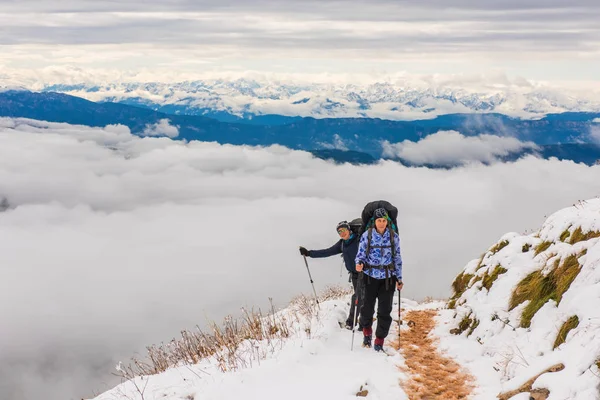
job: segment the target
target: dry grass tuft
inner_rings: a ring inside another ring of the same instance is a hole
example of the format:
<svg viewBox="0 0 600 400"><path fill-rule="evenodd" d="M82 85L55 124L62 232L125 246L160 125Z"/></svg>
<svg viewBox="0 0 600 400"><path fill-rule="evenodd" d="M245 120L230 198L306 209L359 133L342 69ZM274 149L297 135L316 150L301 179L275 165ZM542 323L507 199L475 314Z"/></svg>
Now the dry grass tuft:
<svg viewBox="0 0 600 400"><path fill-rule="evenodd" d="M600 231L589 231L584 233L581 227L577 227L571 236L569 243L572 244L578 243L578 242L590 240L590 239L600 237Z"/></svg>
<svg viewBox="0 0 600 400"><path fill-rule="evenodd" d="M492 247L489 251L493 254L495 254L501 250L509 244L509 241L507 240L503 240Z"/></svg>
<svg viewBox="0 0 600 400"><path fill-rule="evenodd" d="M562 242L565 242L566 240L570 235L571 234L568 228L561 233L559 240Z"/></svg>
<svg viewBox="0 0 600 400"><path fill-rule="evenodd" d="M455 279L452 284L453 292L454 292L447 305L448 308L455 308L456 302L464 292L469 287L469 283L474 275L461 272Z"/></svg>
<svg viewBox="0 0 600 400"><path fill-rule="evenodd" d="M576 315L569 318L561 327L558 333L552 348L555 349L566 341L567 336L570 331L575 328L579 325L579 319Z"/></svg>
<svg viewBox="0 0 600 400"><path fill-rule="evenodd" d="M261 361L283 344L283 340L292 334L292 323L300 321L302 316L310 321L317 316L317 305L314 298L301 295L291 300L288 314L276 312L271 301L271 308L266 315L261 311L242 309L242 317L237 320L228 315L220 326L214 322L208 322L208 328L204 330L197 326L195 331L182 330L180 338L165 344L147 346L147 360L142 360L134 356L129 366L120 366L118 376L128 380L138 376L158 374L176 365L194 365L205 359L214 359L222 372L233 371L252 366L252 362ZM352 293L350 289L338 286L329 286L324 289L319 297L319 302L343 297ZM303 330L310 336L310 326Z"/></svg>
<svg viewBox="0 0 600 400"><path fill-rule="evenodd" d="M535 247L535 256L536 256L542 252L546 251L552 244L554 242L547 241L543 241L545 242L542 242Z"/></svg>
<svg viewBox="0 0 600 400"><path fill-rule="evenodd" d="M549 300L554 300L559 304L564 294L568 289L579 273L581 269L578 259L583 253L577 255L570 255L560 264L560 260L557 261L553 269L551 269L547 275L543 275L541 270L535 271L530 274L520 282L515 288L509 302L509 310L513 309L520 304L526 301L530 301L522 312L520 327L527 328L531 325L531 320L540 308Z"/></svg>
<svg viewBox="0 0 600 400"><path fill-rule="evenodd" d="M482 286L484 287L489 291L491 288L493 283L498 277L498 276L507 272L507 270L499 265L497 265L494 269L491 274L488 274L488 271L486 271L482 279Z"/></svg>

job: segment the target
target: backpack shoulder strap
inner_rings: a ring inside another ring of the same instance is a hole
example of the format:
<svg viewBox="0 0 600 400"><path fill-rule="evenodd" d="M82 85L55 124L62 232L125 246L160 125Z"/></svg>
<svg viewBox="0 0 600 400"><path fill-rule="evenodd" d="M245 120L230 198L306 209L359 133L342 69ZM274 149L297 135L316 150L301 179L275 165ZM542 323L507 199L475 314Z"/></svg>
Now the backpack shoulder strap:
<svg viewBox="0 0 600 400"><path fill-rule="evenodd" d="M372 233L373 227L369 227L367 237L366 256L367 260L368 258L370 253L371 245Z"/></svg>
<svg viewBox="0 0 600 400"><path fill-rule="evenodd" d="M394 234L394 231L390 225L388 225L388 227L390 234L390 242L392 258L392 264L394 264L395 256Z"/></svg>

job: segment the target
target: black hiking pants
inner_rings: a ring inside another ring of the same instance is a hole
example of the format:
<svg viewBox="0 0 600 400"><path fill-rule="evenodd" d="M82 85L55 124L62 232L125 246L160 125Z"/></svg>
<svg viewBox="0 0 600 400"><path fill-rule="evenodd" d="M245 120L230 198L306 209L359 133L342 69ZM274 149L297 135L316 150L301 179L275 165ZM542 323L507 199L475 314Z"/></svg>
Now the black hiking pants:
<svg viewBox="0 0 600 400"><path fill-rule="evenodd" d="M353 326L355 313L359 313L357 314L360 315L360 310L361 304L356 305L356 299L358 294L358 290L361 289L357 287L358 285L358 281L359 273L350 273L350 277L354 291L354 292L351 298L351 303L348 317L346 323L351 326ZM357 319L357 323L359 322Z"/></svg>
<svg viewBox="0 0 600 400"><path fill-rule="evenodd" d="M396 284L395 278L391 279L386 290L386 279L376 279L365 275L363 278L363 296L362 307L360 311L360 328L368 328L372 327L376 301L378 302L377 313L377 326L375 336L381 338L387 337L393 319L391 315Z"/></svg>

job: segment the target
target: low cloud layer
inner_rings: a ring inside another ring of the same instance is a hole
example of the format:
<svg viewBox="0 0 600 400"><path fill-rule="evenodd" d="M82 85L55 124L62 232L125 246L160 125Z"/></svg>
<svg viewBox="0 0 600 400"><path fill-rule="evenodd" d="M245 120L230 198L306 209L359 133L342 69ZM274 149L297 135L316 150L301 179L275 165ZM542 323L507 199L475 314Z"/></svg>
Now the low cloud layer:
<svg viewBox="0 0 600 400"><path fill-rule="evenodd" d="M410 169L389 161L366 167L330 164L308 154L279 147L257 148L197 142L186 143L165 138L132 136L125 126L95 128L0 117L0 197L5 197L10 206L0 214L0 270L4 300L0 305L0 360L0 398L42 398L52 400L90 396L117 383L110 374L118 360L126 361L135 351L143 353L144 346L177 337L179 331L238 311L241 306L265 306L271 296L277 305L284 305L293 295L312 292L307 273L297 248L300 244L312 249L330 247L337 239L334 226L341 220L358 217L364 205L371 200L387 199L398 207L406 285L403 295L417 299L448 296L452 279L469 260L476 258L508 231L535 230L549 213L600 193L597 176L600 167L530 157L513 164L473 165L450 170ZM346 275L340 277L340 257L308 261L318 291L330 284L347 284ZM489 154L491 144L476 144L474 154ZM427 150L427 146L410 149L412 156ZM496 141L495 145L509 149L508 142Z"/></svg>
<svg viewBox="0 0 600 400"><path fill-rule="evenodd" d="M484 134L474 137L467 137L456 131L441 131L416 142L406 140L402 142L393 144L388 142L383 142L383 153L384 157L398 158L413 165L425 165L430 164L451 166L462 165L473 162L480 163L491 163L496 161L501 157L526 149L534 149L538 146L530 142L522 142L515 138Z"/></svg>
<svg viewBox="0 0 600 400"><path fill-rule="evenodd" d="M176 138L179 134L179 127L171 125L169 119L161 119L158 123L152 124L148 124L144 130L143 133L144 136L166 136L172 138Z"/></svg>

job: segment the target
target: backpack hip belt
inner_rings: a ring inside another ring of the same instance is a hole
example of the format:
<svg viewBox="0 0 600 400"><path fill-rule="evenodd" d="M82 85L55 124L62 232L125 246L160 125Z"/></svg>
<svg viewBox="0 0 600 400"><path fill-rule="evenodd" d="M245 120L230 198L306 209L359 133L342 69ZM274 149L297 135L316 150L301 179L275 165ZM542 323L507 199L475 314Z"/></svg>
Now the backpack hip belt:
<svg viewBox="0 0 600 400"><path fill-rule="evenodd" d="M395 269L395 265L392 263L385 265L371 265L367 263L364 263L364 269L381 269L381 270L385 269L390 270L390 271Z"/></svg>

